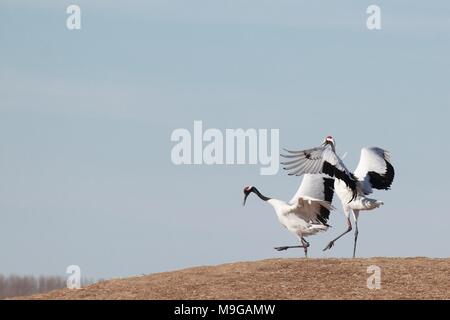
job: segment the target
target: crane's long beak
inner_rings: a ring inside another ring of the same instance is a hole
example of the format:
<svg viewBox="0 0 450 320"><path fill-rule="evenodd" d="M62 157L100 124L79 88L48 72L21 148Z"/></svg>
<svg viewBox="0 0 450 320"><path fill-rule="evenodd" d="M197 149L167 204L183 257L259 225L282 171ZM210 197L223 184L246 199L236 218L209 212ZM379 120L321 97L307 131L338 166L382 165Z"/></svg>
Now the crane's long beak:
<svg viewBox="0 0 450 320"><path fill-rule="evenodd" d="M247 199L250 193L245 193L243 201L243 206L245 206L246 202Z"/></svg>

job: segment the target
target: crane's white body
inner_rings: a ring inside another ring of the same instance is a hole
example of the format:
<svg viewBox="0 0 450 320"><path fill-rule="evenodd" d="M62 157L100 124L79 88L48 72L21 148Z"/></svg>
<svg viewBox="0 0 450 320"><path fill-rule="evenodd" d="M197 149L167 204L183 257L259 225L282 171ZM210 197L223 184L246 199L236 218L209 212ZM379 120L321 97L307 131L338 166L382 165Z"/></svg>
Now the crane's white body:
<svg viewBox="0 0 450 320"><path fill-rule="evenodd" d="M383 202L378 200L369 198L358 192L358 193L355 199L351 200L353 196L352 192L346 185L342 180L335 179L334 185L335 191L341 201L344 213L347 219L348 219L352 210L354 214L353 216L356 221L360 211L366 211L375 209L379 207L384 204Z"/></svg>
<svg viewBox="0 0 450 320"><path fill-rule="evenodd" d="M274 209L280 223L300 239L303 237L307 237L327 230L328 226L318 223L314 223L310 218L311 216L316 215L321 205L331 209L331 205L325 201L306 197L299 198L300 201L294 204L293 205L277 199L271 199L267 201Z"/></svg>

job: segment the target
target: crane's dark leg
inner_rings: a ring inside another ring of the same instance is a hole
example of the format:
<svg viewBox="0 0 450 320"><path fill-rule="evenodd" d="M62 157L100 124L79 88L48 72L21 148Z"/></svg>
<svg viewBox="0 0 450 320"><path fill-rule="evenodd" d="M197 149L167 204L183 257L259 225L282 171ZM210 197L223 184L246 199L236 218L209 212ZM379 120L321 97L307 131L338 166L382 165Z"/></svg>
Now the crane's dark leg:
<svg viewBox="0 0 450 320"><path fill-rule="evenodd" d="M354 210L355 226L355 234L354 243L353 258L357 257L356 256L356 251L358 235L359 233L358 228L358 224L359 210Z"/></svg>
<svg viewBox="0 0 450 320"><path fill-rule="evenodd" d="M299 248L303 248L305 253L305 257L307 258L307 254L308 248L310 245L302 236L300 239L302 243L302 245L300 246L291 246L275 247L274 249L278 251L285 251L289 249Z"/></svg>
<svg viewBox="0 0 450 320"><path fill-rule="evenodd" d="M300 248L305 248L302 246L284 246L282 247L275 247L274 249L278 251L285 251L289 249Z"/></svg>
<svg viewBox="0 0 450 320"><path fill-rule="evenodd" d="M346 234L350 232L352 230L352 226L350 218L348 216L347 221L348 225L348 229L343 233L329 243L325 249L322 251L325 251L332 248L334 245L334 243Z"/></svg>
<svg viewBox="0 0 450 320"><path fill-rule="evenodd" d="M301 236L301 241L303 245L304 248L305 258L308 258L308 247L311 245L302 237Z"/></svg>

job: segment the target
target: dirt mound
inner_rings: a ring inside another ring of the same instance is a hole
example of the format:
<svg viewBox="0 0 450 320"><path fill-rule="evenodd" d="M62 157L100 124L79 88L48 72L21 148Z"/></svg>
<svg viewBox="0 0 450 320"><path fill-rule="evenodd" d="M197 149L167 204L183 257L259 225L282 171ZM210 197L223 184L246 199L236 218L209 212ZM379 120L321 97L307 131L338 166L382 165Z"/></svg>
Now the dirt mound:
<svg viewBox="0 0 450 320"><path fill-rule="evenodd" d="M450 299L450 259L404 258L373 258L371 259L285 259L268 260L252 262L241 262L216 266L190 268L183 270L101 282L79 290L70 290L66 289L25 298L40 299L193 299L271 299L275 300L286 299ZM367 268L373 265L381 268L381 290L369 290L367 286L368 273Z"/></svg>

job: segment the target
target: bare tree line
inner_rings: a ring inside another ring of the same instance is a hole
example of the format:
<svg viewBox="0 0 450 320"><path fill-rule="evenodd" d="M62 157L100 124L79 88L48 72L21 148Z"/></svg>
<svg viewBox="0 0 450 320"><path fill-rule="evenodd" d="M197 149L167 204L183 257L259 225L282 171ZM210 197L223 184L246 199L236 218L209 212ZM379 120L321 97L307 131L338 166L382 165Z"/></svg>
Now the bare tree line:
<svg viewBox="0 0 450 320"><path fill-rule="evenodd" d="M5 276L0 274L0 299L11 297L25 296L40 293L48 292L54 290L66 288L66 278L59 276L41 276L37 277L33 276L21 276L15 275ZM82 286L85 286L95 282L91 279L87 279L83 278L81 281Z"/></svg>

